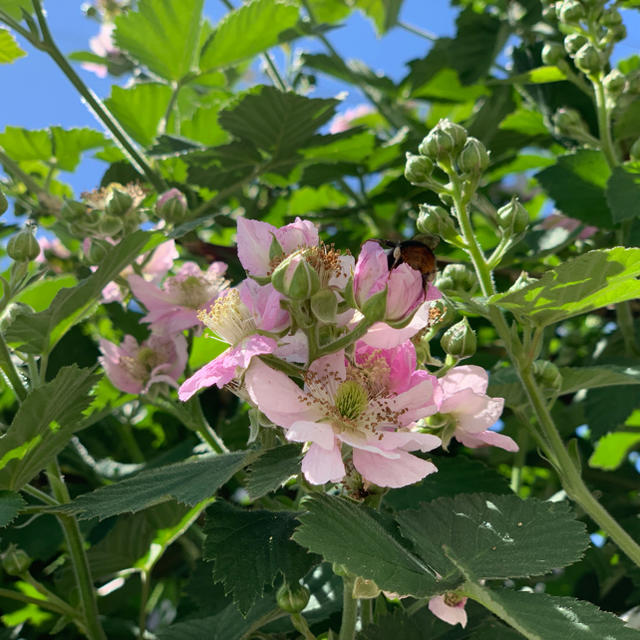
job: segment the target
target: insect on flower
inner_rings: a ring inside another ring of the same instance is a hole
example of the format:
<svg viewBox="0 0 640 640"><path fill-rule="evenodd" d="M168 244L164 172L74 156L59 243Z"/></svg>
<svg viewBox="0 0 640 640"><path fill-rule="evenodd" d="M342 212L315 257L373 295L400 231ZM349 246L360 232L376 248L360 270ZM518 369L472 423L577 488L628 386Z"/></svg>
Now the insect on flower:
<svg viewBox="0 0 640 640"><path fill-rule="evenodd" d="M431 247L426 243L417 239L396 242L385 240L378 240L378 243L386 249L388 263L389 269L393 269L403 263L405 263L422 274L423 283L425 286L434 279L437 271L437 264L436 257Z"/></svg>

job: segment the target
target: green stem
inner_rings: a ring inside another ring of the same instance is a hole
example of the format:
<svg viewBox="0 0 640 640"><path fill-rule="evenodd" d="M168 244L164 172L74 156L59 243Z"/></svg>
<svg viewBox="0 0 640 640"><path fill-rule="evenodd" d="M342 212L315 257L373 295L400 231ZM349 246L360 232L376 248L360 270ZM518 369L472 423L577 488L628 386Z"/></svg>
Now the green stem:
<svg viewBox="0 0 640 640"><path fill-rule="evenodd" d="M23 602L27 604L32 604L63 616L70 617L78 627L81 632L86 634L86 629L83 622L78 619L78 612L69 605L64 602L64 606L58 603L42 598L36 598L8 589L0 588L0 598L5 598Z"/></svg>
<svg viewBox="0 0 640 640"><path fill-rule="evenodd" d="M610 118L609 111L606 104L606 98L604 85L601 79L592 79L592 83L594 88L596 103L600 143L604 154L610 167L613 168L618 165L616 153L611 134Z"/></svg>
<svg viewBox="0 0 640 640"><path fill-rule="evenodd" d="M143 640L145 636L147 614L146 609L148 601L150 588L150 574L146 571L140 572L141 588L141 598L138 623L139 630L138 635L139 640Z"/></svg>
<svg viewBox="0 0 640 640"><path fill-rule="evenodd" d="M26 398L27 392L21 379L13 363L6 343L3 335L0 332L0 368L9 381L17 398L21 403Z"/></svg>
<svg viewBox="0 0 640 640"><path fill-rule="evenodd" d="M431 42L434 42L438 40L438 36L437 35L405 22L398 20L395 25L413 34L423 38Z"/></svg>
<svg viewBox="0 0 640 640"><path fill-rule="evenodd" d="M343 576L343 606L341 626L339 636L339 640L354 640L357 617L358 600L353 598L352 593L353 593L354 579L348 576Z"/></svg>
<svg viewBox="0 0 640 640"><path fill-rule="evenodd" d="M353 330L330 343L318 349L317 357L321 357L338 351L349 346L365 335L373 323L364 318L355 326Z"/></svg>
<svg viewBox="0 0 640 640"><path fill-rule="evenodd" d="M50 200L54 199L59 202L59 200L53 196L52 196L29 175L20 168L18 164L11 159L1 148L0 150L0 163L5 166L6 170L25 185L29 191L35 194L38 198L42 198Z"/></svg>
<svg viewBox="0 0 640 640"><path fill-rule="evenodd" d="M84 547L84 542L76 517L64 514L56 514L64 533L67 548L71 561L86 625L86 634L89 640L107 640L99 619L96 597L87 557ZM55 499L62 503L70 503L70 497L62 476L58 462L56 460L47 467L47 476Z"/></svg>
<svg viewBox="0 0 640 640"><path fill-rule="evenodd" d="M45 504L51 506L58 506L59 502L44 492L30 485L25 485L22 489L22 491L36 498Z"/></svg>
<svg viewBox="0 0 640 640"><path fill-rule="evenodd" d="M281 75L273 59L268 52L264 52L262 56L267 65L270 72L269 74L272 80L278 87L282 92L286 92L290 90L285 81Z"/></svg>
<svg viewBox="0 0 640 640"><path fill-rule="evenodd" d="M528 432L524 426L523 426L518 429L517 443L518 442L519 449L515 456L511 472L511 479L510 484L511 490L518 495L522 484L522 474L525 462L528 446Z"/></svg>
<svg viewBox="0 0 640 640"><path fill-rule="evenodd" d="M167 127L172 113L175 107L176 103L181 87L181 82L176 82L172 84L172 92L163 117L158 126L158 134L165 134L167 131Z"/></svg>
<svg viewBox="0 0 640 640"><path fill-rule="evenodd" d="M304 616L300 612L295 614L291 614L290 618L294 628L302 634L305 640L317 640L316 636L312 633Z"/></svg>
<svg viewBox="0 0 640 640"><path fill-rule="evenodd" d="M158 192L166 190L167 186L163 178L152 169L149 162L122 127L116 119L95 94L85 84L68 62L57 46L49 30L41 4L41 0L31 0L42 32L42 41L37 41L32 36L28 38L31 44L44 51L50 56L80 94L97 119L110 131L116 143L126 155L137 170L144 174Z"/></svg>

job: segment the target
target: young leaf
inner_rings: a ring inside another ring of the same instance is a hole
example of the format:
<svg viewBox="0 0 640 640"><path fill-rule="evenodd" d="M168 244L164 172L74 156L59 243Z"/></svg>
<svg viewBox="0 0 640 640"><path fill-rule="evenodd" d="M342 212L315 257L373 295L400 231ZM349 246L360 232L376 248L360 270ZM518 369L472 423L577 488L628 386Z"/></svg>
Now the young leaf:
<svg viewBox="0 0 640 640"><path fill-rule="evenodd" d="M540 326L546 326L589 311L612 304L640 297L640 248L615 247L611 249L591 251L548 271L538 280L519 290L495 295L490 298L490 302L512 312L523 321L532 322Z"/></svg>
<svg viewBox="0 0 640 640"><path fill-rule="evenodd" d="M200 41L201 15L204 0L140 0L136 11L130 10L119 15L115 21L114 41L117 47L124 50L134 59L162 78L169 80L178 81L194 68L196 55Z"/></svg>
<svg viewBox="0 0 640 640"><path fill-rule="evenodd" d="M5 64L14 62L17 59L26 55L26 54L19 46L10 32L6 29L0 27L0 64Z"/></svg>
<svg viewBox="0 0 640 640"><path fill-rule="evenodd" d="M33 13L33 6L31 0L0 0L0 8L4 11L11 17L18 21L22 20L22 12Z"/></svg>
<svg viewBox="0 0 640 640"><path fill-rule="evenodd" d="M227 67L264 51L277 44L281 33L295 26L298 20L298 6L289 0L251 0L228 14L221 20L203 48L200 60L200 68L203 72L218 68Z"/></svg>
<svg viewBox="0 0 640 640"><path fill-rule="evenodd" d="M332 24L340 21L346 18L351 12L351 7L342 0L309 0L308 4L315 20L321 23L327 23Z"/></svg>
<svg viewBox="0 0 640 640"><path fill-rule="evenodd" d="M60 370L54 380L30 391L18 410L7 432L0 440L0 488L16 490L21 488L48 464L66 445L74 432L81 423L82 413L89 405L91 401L90 391L97 381L97 376L91 375L89 369L81 369L74 365Z"/></svg>
<svg viewBox="0 0 640 640"><path fill-rule="evenodd" d="M0 527L4 527L11 523L18 514L21 508L27 504L23 499L20 494L12 491L0 490Z"/></svg>
<svg viewBox="0 0 640 640"><path fill-rule="evenodd" d="M611 211L614 223L640 216L640 162L634 162L615 167L607 183L606 190L606 196L607 202Z"/></svg>
<svg viewBox="0 0 640 640"><path fill-rule="evenodd" d="M243 510L235 508L223 502L217 502L208 509L204 532L206 536L203 548L203 558L214 562L213 575L215 581L224 583L226 594L231 594L241 613L246 614L257 600L262 597L265 586L273 584L278 574L282 574L289 583L296 583L319 560L290 539L297 522L296 514L287 511Z"/></svg>
<svg viewBox="0 0 640 640"><path fill-rule="evenodd" d="M378 36L382 36L397 23L399 13L404 0L355 0L354 6L362 11L374 22Z"/></svg>
<svg viewBox="0 0 640 640"><path fill-rule="evenodd" d="M600 439L597 444L594 452L589 459L588 463L590 467L611 471L617 469L625 460L629 451L637 447L640 442L640 432L631 433L625 432L607 433Z"/></svg>
<svg viewBox="0 0 640 640"><path fill-rule="evenodd" d="M277 489L290 477L299 473L301 456L299 444L287 444L266 451L250 468L246 487L251 499L257 499Z"/></svg>

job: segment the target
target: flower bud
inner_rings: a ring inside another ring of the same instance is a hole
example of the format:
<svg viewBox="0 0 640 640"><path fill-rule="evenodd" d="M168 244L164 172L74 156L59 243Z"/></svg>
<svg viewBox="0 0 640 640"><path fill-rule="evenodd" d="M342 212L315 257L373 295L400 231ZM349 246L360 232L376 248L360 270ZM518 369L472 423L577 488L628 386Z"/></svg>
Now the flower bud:
<svg viewBox="0 0 640 640"><path fill-rule="evenodd" d="M6 197L2 191L0 191L0 215L4 214L7 210L8 208L8 201Z"/></svg>
<svg viewBox="0 0 640 640"><path fill-rule="evenodd" d="M422 233L434 234L446 239L458 235L454 222L450 213L442 207L430 205L420 205L420 212L416 224L416 228Z"/></svg>
<svg viewBox="0 0 640 640"><path fill-rule="evenodd" d="M499 209L497 213L497 220L499 227L509 234L518 234L525 231L529 223L529 214L525 208L515 196L510 202Z"/></svg>
<svg viewBox="0 0 640 640"><path fill-rule="evenodd" d="M302 251L296 251L281 262L272 273L271 281L275 289L284 295L295 300L304 300L309 298L320 289L320 280L317 272L313 267L306 259Z"/></svg>
<svg viewBox="0 0 640 640"><path fill-rule="evenodd" d="M624 24L620 24L609 28L607 35L607 39L613 42L618 42L624 40L627 36L627 30Z"/></svg>
<svg viewBox="0 0 640 640"><path fill-rule="evenodd" d="M458 166L462 173L477 176L483 173L488 167L490 162L489 153L483 143L474 137L468 137L464 145L463 149L458 157L457 162Z"/></svg>
<svg viewBox="0 0 640 640"><path fill-rule="evenodd" d="M603 11L599 19L599 23L607 27L616 27L622 24L622 17L618 10L612 7L607 9Z"/></svg>
<svg viewBox="0 0 640 640"><path fill-rule="evenodd" d="M161 195L158 199L155 206L158 216L170 224L178 223L184 220L188 208L186 198L182 192L175 188L172 188Z"/></svg>
<svg viewBox="0 0 640 640"><path fill-rule="evenodd" d="M103 237L114 238L121 232L123 228L122 219L104 215L98 224L98 234Z"/></svg>
<svg viewBox="0 0 640 640"><path fill-rule="evenodd" d="M88 207L83 203L72 200L65 199L60 211L60 215L65 221L70 222L85 216Z"/></svg>
<svg viewBox="0 0 640 640"><path fill-rule="evenodd" d="M475 354L477 345L477 341L475 333L469 326L467 318L455 324L444 333L440 341L441 346L446 353L460 360L471 356Z"/></svg>
<svg viewBox="0 0 640 640"><path fill-rule="evenodd" d="M310 593L308 589L302 585L298 584L293 584L284 583L278 590L276 594L276 600L279 607L288 613L299 613L305 609L310 597Z"/></svg>
<svg viewBox="0 0 640 640"><path fill-rule="evenodd" d="M604 77L603 82L608 95L613 96L618 96L623 92L626 82L625 76L617 69L613 69Z"/></svg>
<svg viewBox="0 0 640 640"><path fill-rule="evenodd" d="M560 391L562 384L562 376L557 366L548 360L538 360L533 363L533 374L536 380L544 390L549 391L556 392Z"/></svg>
<svg viewBox="0 0 640 640"><path fill-rule="evenodd" d="M575 24L585 17L585 10L581 3L576 0L564 0L560 6L559 10L557 11L560 21L569 24Z"/></svg>
<svg viewBox="0 0 640 640"><path fill-rule="evenodd" d="M310 298L311 309L314 315L322 322L329 324L335 322L338 308L338 302L335 293L328 289L320 289Z"/></svg>
<svg viewBox="0 0 640 640"><path fill-rule="evenodd" d="M634 161L640 161L640 138L638 138L633 144L631 147L630 152L630 159Z"/></svg>
<svg viewBox="0 0 640 640"><path fill-rule="evenodd" d="M557 65L559 61L564 59L565 55L565 48L557 42L548 42L543 47L541 54L542 61L545 65L549 65L553 66Z"/></svg>
<svg viewBox="0 0 640 640"><path fill-rule="evenodd" d="M573 137L582 133L588 133L588 128L582 117L576 109L562 108L556 111L553 117L553 122L557 131L562 135Z"/></svg>
<svg viewBox="0 0 640 640"><path fill-rule="evenodd" d="M11 238L7 245L7 253L9 257L18 262L29 262L35 259L40 253L40 247L33 233L31 226L23 229Z"/></svg>
<svg viewBox="0 0 640 640"><path fill-rule="evenodd" d="M584 35L576 33L567 35L564 39L564 46L567 52L572 55L576 53L582 46L588 43L588 39Z"/></svg>
<svg viewBox="0 0 640 640"><path fill-rule="evenodd" d="M100 263L105 259L112 247L112 246L105 242L94 238L91 241L89 249L87 253L87 257L90 263L94 265Z"/></svg>
<svg viewBox="0 0 640 640"><path fill-rule="evenodd" d="M117 217L125 215L133 205L133 198L127 193L116 188L113 188L106 200L105 211L108 215Z"/></svg>
<svg viewBox="0 0 640 640"><path fill-rule="evenodd" d="M5 332L12 323L20 316L25 316L33 313L33 309L27 304L20 302L11 302L0 317L0 332Z"/></svg>
<svg viewBox="0 0 640 640"><path fill-rule="evenodd" d="M26 552L16 546L11 544L4 553L2 557L2 567L7 574L13 576L19 576L25 573L28 569L31 563L31 559Z"/></svg>
<svg viewBox="0 0 640 640"><path fill-rule="evenodd" d="M577 67L586 74L591 74L600 71L602 67L602 62L600 54L595 46L591 43L587 43L580 48L575 55L574 61Z"/></svg>
<svg viewBox="0 0 640 640"><path fill-rule="evenodd" d="M419 147L419 151L422 155L427 156L433 160L439 160L444 159L448 156L456 156L461 152L467 138L467 133L465 128L446 119L442 119L430 132L423 140Z"/></svg>
<svg viewBox="0 0 640 640"><path fill-rule="evenodd" d="M463 264L448 264L439 275L436 281L435 285L438 289L446 291L470 291L475 287L477 282L475 274Z"/></svg>
<svg viewBox="0 0 640 640"><path fill-rule="evenodd" d="M416 155L407 152L406 157L406 161L404 174L406 179L413 184L419 184L428 180L432 173L433 169L433 161L426 156Z"/></svg>
<svg viewBox="0 0 640 640"><path fill-rule="evenodd" d="M640 70L630 73L627 78L626 91L630 94L640 94Z"/></svg>

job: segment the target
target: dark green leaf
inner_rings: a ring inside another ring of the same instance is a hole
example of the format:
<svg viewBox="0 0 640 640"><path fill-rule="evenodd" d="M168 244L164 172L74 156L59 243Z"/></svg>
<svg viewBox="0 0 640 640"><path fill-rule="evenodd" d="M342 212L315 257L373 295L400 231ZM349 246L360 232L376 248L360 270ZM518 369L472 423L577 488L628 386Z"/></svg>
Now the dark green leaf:
<svg viewBox="0 0 640 640"><path fill-rule="evenodd" d="M4 527L11 523L13 519L17 516L19 512L26 504L20 494L12 491L0 490L0 527Z"/></svg>
<svg viewBox="0 0 640 640"><path fill-rule="evenodd" d="M261 154L253 145L246 141L234 142L209 150L190 154L184 157L189 166L188 174L190 182L213 189L224 189L235 183L241 183L255 174L258 167L264 166L265 162ZM189 221L183 227L188 225L193 229L205 222Z"/></svg>
<svg viewBox="0 0 640 640"><path fill-rule="evenodd" d="M277 489L290 477L299 473L301 455L299 446L295 444L288 444L266 451L249 469L249 474L246 487L251 499L257 499Z"/></svg>
<svg viewBox="0 0 640 640"><path fill-rule="evenodd" d="M5 64L14 62L17 59L26 55L26 54L19 46L10 32L4 28L0 28L0 64Z"/></svg>
<svg viewBox="0 0 640 640"><path fill-rule="evenodd" d="M612 220L605 196L605 190L611 171L602 152L593 150L581 150L577 152L562 156L557 161L556 165L549 167L538 173L536 177L550 197L555 201L557 207L565 214L589 224L605 228L611 227Z"/></svg>
<svg viewBox="0 0 640 640"><path fill-rule="evenodd" d="M66 446L72 435L81 425L82 412L88 407L91 401L90 391L97 381L97 376L91 375L89 369L81 369L74 365L60 370L54 380L30 391L18 410L7 432L0 440L0 488L19 490L50 462Z"/></svg>
<svg viewBox="0 0 640 640"><path fill-rule="evenodd" d="M640 407L640 399L634 387L622 385L611 388L591 389L587 392L584 409L586 422L590 428L591 438L596 439L616 429L623 424L635 409Z"/></svg>
<svg viewBox="0 0 640 640"><path fill-rule="evenodd" d="M210 497L236 473L254 459L255 454L241 451L222 455L213 455L201 456L187 461L146 470L137 475L78 497L62 509L66 512L77 513L80 519L88 519L96 517L102 519L121 513L139 511L147 507L172 499L192 506Z"/></svg>
<svg viewBox="0 0 640 640"><path fill-rule="evenodd" d="M263 596L265 586L272 585L280 572L288 582L295 583L304 576L318 559L290 539L298 520L295 513L284 511L275 512L264 510L240 510L220 501L209 507L204 532L206 536L203 548L203 559L214 562L213 571L214 581L224 583L226 594L231 594L241 613L246 614L256 601Z"/></svg>
<svg viewBox="0 0 640 640"><path fill-rule="evenodd" d="M606 197L614 222L617 223L635 217L640 217L640 162L628 163L621 166L615 167L607 183L606 192Z"/></svg>
<svg viewBox="0 0 640 640"><path fill-rule="evenodd" d="M135 11L131 10L120 14L115 21L114 41L117 47L125 51L134 59L162 78L175 81L182 79L188 72L194 70L201 29L201 14L204 0L140 0Z"/></svg>
<svg viewBox="0 0 640 640"><path fill-rule="evenodd" d="M560 367L560 372L562 376L562 393L571 393L583 389L614 386L621 385L640 384L640 367L627 367L612 365L600 365L602 366L584 367Z"/></svg>

